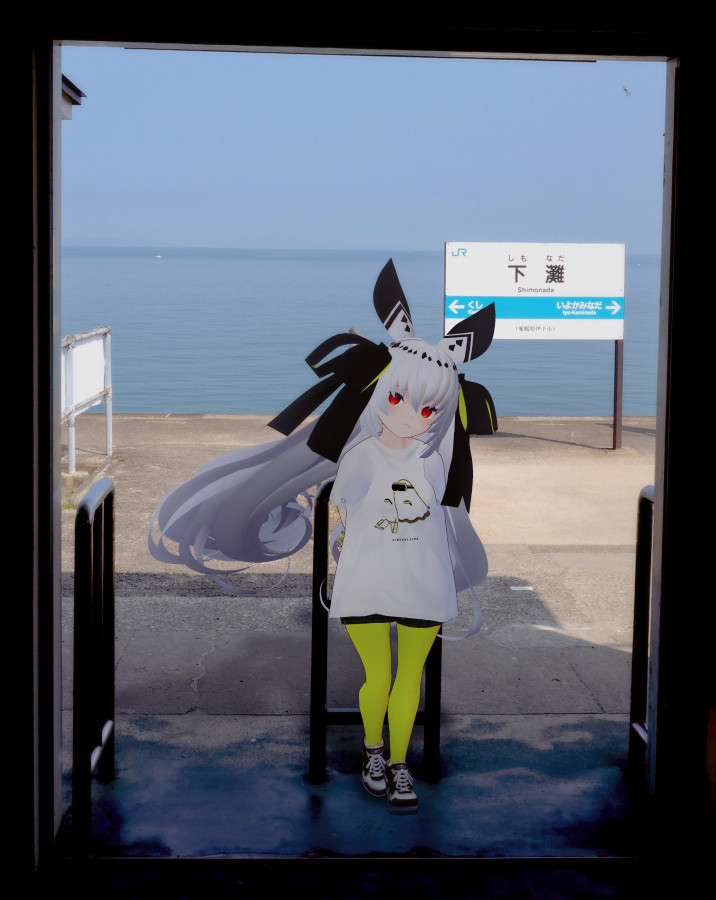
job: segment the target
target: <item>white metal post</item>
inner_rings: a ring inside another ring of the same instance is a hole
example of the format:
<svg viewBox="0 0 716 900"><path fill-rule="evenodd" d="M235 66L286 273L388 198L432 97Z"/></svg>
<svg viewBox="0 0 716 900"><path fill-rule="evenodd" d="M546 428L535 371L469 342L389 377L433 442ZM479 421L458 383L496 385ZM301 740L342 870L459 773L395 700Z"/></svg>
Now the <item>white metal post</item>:
<svg viewBox="0 0 716 900"><path fill-rule="evenodd" d="M69 410L69 416L67 420L68 428L68 473L73 474L76 470L76 440L75 423L74 400L74 344L72 343L66 348L65 365L65 410Z"/></svg>
<svg viewBox="0 0 716 900"><path fill-rule="evenodd" d="M104 380L105 392L106 430L106 454L111 457L113 450L112 421L112 389L111 366L111 335L108 329L104 338L104 355L105 371Z"/></svg>

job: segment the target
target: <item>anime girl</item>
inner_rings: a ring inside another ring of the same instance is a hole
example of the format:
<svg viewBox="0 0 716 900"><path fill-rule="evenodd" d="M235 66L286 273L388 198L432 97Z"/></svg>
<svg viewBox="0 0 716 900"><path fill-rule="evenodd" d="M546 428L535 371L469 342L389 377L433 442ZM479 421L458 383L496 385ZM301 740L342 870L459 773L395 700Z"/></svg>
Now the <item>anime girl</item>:
<svg viewBox="0 0 716 900"><path fill-rule="evenodd" d="M269 423L287 437L257 448L231 453L209 462L160 502L149 528L149 548L157 559L188 564L232 589L211 567L212 560L235 560L250 564L289 556L305 545L311 536L309 488L336 475L330 499L338 508L344 532L332 594L329 616L341 619L363 663L366 679L358 694L363 725L362 784L371 796L386 797L391 813L416 813L419 803L405 759L418 705L423 666L441 625L457 615L457 591L478 585L488 573L485 552L468 518L472 476L468 434L494 432L498 426L490 393L457 373L457 364L480 356L492 342L495 307L486 307L455 328L435 346L415 337L409 309L391 259L379 275L374 292L375 309L394 340L388 348L351 333L327 340L306 359L321 380ZM391 689L390 623L396 622L398 645L397 674ZM319 419L295 431L307 415L340 387L339 393ZM386 760L382 733L387 712L391 753ZM350 349L319 365L326 356L347 343ZM481 624L479 605L473 591L476 632ZM162 535L155 541L151 531L157 521ZM167 538L178 543L175 551L166 544Z"/></svg>

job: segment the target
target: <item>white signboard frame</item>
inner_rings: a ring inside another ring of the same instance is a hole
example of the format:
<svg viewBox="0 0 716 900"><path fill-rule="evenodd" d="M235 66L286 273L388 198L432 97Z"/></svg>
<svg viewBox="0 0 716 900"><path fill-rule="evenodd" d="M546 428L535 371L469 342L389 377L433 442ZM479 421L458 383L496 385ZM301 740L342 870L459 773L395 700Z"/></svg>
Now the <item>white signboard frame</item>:
<svg viewBox="0 0 716 900"><path fill-rule="evenodd" d="M542 339L623 340L624 322L625 244L491 242L445 242L445 333L491 301L495 303L496 319L495 339L526 340Z"/></svg>
<svg viewBox="0 0 716 900"><path fill-rule="evenodd" d="M68 335L62 340L61 369L61 394L63 399L62 422L68 426L68 474L75 473L76 446L75 441L75 416L104 401L106 413L106 454L112 456L112 391L111 368L111 332L107 325L90 331Z"/></svg>

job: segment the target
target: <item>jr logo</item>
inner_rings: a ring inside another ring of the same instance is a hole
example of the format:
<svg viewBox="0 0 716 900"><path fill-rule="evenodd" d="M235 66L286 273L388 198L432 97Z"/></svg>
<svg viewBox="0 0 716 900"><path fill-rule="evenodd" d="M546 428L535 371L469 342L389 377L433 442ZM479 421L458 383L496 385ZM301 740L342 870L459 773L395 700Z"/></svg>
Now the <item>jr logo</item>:
<svg viewBox="0 0 716 900"><path fill-rule="evenodd" d="M458 248L458 249L451 251L451 255L455 257L458 256L463 255L461 256L466 256L466 248Z"/></svg>

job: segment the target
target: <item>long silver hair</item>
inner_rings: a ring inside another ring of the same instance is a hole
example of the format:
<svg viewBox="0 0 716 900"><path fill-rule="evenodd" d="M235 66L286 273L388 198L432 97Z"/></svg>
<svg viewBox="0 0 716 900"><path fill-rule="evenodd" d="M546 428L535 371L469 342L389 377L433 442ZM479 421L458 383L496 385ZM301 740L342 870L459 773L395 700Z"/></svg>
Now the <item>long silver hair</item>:
<svg viewBox="0 0 716 900"><path fill-rule="evenodd" d="M217 576L228 574L225 567L216 568L215 562L238 561L251 564L289 557L306 545L311 536L312 489L335 476L337 464L316 454L306 446L315 423L310 423L288 437L220 456L201 466L193 476L169 493L156 508L148 533L149 551L160 561L182 563L195 571ZM453 368L440 367L433 361L422 357L423 351L435 358L443 355L432 345L417 339L408 341L412 353L395 346L390 348L393 361L377 382L372 397L344 449L344 453L364 439L379 436L382 426L377 411L387 409L388 393L411 385L411 395L428 400L441 411L430 430L418 438L426 444L425 456L440 448L454 418L459 385ZM443 459L447 471L450 459Z"/></svg>

